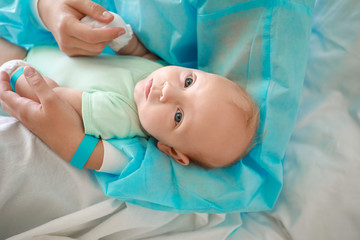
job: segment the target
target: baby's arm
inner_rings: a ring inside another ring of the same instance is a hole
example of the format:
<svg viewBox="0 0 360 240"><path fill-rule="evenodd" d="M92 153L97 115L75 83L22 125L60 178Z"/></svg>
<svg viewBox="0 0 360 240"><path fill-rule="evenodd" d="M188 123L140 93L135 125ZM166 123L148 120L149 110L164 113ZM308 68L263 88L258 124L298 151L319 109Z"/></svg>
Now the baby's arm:
<svg viewBox="0 0 360 240"><path fill-rule="evenodd" d="M81 118L82 116L82 111L81 107L82 103L82 92L78 90L69 88L59 87L57 83L53 80L45 76L43 76L43 77L48 85L56 92L59 97L71 105L79 115ZM24 74L20 75L15 84L15 90L20 96L28 98L37 102L40 102L38 98L31 87L26 80Z"/></svg>
<svg viewBox="0 0 360 240"><path fill-rule="evenodd" d="M87 168L92 168L102 172L115 173L120 173L127 163L128 158L120 151L114 147L109 143L105 141L100 141L96 150L94 150L98 153L93 155L98 157L92 157L85 166ZM45 81L56 94L58 96L72 107L82 120L82 91L77 90L69 88L59 87L58 84L48 77L42 76ZM39 99L36 94L32 86L30 86L25 77L23 73L16 82L15 86L15 90L20 96L25 97L40 103ZM56 151L56 149L60 145L54 145L51 147L61 156L64 156L64 148L60 148ZM51 134L45 133L49 135L42 135L46 137L46 138L51 137ZM56 112L57 115L61 114L60 112ZM64 128L63 131L67 131Z"/></svg>
<svg viewBox="0 0 360 240"><path fill-rule="evenodd" d="M10 60L17 59L23 59L26 57L27 53L27 51L23 48L8 41L1 37L0 38L0 66L6 62Z"/></svg>
<svg viewBox="0 0 360 240"><path fill-rule="evenodd" d="M83 123L81 119L74 109L65 101L58 96L45 82L42 76L31 68L26 67L23 73L27 73L27 78L30 82L36 98L40 100L40 103L20 96L12 91L9 82L10 79L7 73L0 71L0 101L4 110L14 117L18 119L29 129L36 135L42 139L50 148L66 161L69 163L77 148L84 137ZM95 169L99 169L102 165L104 153L104 147L101 139L97 144L84 168Z"/></svg>

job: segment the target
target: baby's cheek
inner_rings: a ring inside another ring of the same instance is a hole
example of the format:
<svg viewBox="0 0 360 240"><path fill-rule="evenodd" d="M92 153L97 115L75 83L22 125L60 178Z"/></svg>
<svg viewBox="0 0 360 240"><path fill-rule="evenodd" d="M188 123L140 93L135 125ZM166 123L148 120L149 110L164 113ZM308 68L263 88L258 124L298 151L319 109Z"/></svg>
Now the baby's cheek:
<svg viewBox="0 0 360 240"><path fill-rule="evenodd" d="M155 114L151 114L151 116L147 117L146 118L144 121L143 126L146 131L155 138L158 139L162 139L162 136L167 134L164 132L165 128L164 126L163 119L158 117L159 116Z"/></svg>
<svg viewBox="0 0 360 240"><path fill-rule="evenodd" d="M153 121L154 121L152 116L150 115L152 114L146 114L146 112L141 110L143 110L144 109L140 108L138 114L139 112L139 119L142 126L149 134L153 135Z"/></svg>

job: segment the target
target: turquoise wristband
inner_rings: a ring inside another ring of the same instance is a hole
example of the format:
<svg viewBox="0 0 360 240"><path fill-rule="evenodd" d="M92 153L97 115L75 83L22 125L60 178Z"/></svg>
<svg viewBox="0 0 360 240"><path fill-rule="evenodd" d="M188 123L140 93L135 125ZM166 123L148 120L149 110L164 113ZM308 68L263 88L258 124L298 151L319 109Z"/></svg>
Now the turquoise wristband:
<svg viewBox="0 0 360 240"><path fill-rule="evenodd" d="M84 169L83 168L94 150L99 140L98 138L89 135L85 135L77 150L76 151L71 160L70 163L71 164L76 167L80 169Z"/></svg>
<svg viewBox="0 0 360 240"><path fill-rule="evenodd" d="M24 67L19 69L12 75L12 76L10 80L10 84L13 91L15 92L15 85L18 78L22 75L24 71Z"/></svg>

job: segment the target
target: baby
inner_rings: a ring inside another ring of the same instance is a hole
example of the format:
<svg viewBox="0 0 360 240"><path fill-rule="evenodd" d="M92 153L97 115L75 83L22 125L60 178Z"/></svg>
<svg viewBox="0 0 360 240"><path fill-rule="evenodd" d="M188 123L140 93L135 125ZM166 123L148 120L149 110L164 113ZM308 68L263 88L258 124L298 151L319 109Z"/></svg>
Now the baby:
<svg viewBox="0 0 360 240"><path fill-rule="evenodd" d="M136 136L145 137L151 136L157 139L157 146L159 150L165 153L182 165L187 165L191 162L207 169L228 166L245 156L251 147L257 128L259 119L258 108L248 93L241 87L235 83L221 76L197 70L174 66L163 66L152 61L158 59L155 55L149 52L133 34L130 42L119 50L118 54L127 55L124 61L135 59L143 65L147 65L147 70L152 72L143 79L128 79L122 77L121 81L135 81L135 85L130 92L121 92L120 101L125 101L125 107L114 108L113 100L106 96L124 87L114 87L110 90L82 91L73 88L59 87L57 83L49 78L45 77L49 85L54 88L58 95L69 103L83 119L86 134L90 134L103 138L127 138ZM22 74L21 70L27 63L17 60L10 72L15 90L20 95L38 101ZM104 125L107 130L116 132L117 127L124 129L120 134L104 132L100 125ZM106 114L105 121L95 121L89 118L99 117ZM137 114L138 120L128 116L128 114ZM68 58L72 62L81 61L81 57L73 60ZM113 79L119 79L118 74ZM131 89L131 84L125 87ZM95 112L89 115L85 112ZM105 80L97 79L100 83ZM86 106L85 102L92 102Z"/></svg>

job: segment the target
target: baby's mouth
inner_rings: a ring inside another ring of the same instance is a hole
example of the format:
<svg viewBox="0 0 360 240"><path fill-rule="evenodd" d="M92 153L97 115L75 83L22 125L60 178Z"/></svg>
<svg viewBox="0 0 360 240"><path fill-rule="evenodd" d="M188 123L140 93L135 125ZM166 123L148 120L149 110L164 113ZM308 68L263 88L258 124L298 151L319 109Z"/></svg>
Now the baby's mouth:
<svg viewBox="0 0 360 240"><path fill-rule="evenodd" d="M146 100L147 100L152 88L153 83L153 79L149 79L151 80L148 80L145 86L145 94Z"/></svg>

